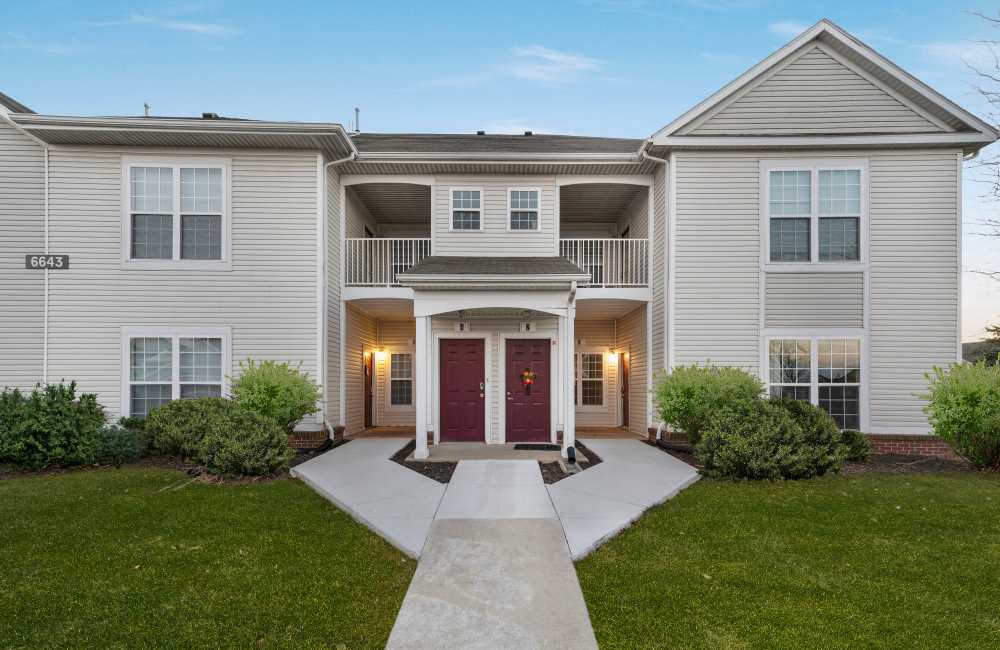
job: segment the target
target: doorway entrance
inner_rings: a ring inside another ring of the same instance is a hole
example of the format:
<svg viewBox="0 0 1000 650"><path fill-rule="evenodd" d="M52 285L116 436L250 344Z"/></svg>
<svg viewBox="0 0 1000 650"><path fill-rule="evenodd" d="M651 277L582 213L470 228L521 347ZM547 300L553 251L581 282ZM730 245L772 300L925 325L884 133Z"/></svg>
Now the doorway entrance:
<svg viewBox="0 0 1000 650"><path fill-rule="evenodd" d="M505 416L506 442L549 442L551 438L551 412L550 408L551 376L550 370L551 354L551 341L547 339L506 339Z"/></svg>
<svg viewBox="0 0 1000 650"><path fill-rule="evenodd" d="M485 340L471 339L440 339L440 441L445 442L485 442Z"/></svg>

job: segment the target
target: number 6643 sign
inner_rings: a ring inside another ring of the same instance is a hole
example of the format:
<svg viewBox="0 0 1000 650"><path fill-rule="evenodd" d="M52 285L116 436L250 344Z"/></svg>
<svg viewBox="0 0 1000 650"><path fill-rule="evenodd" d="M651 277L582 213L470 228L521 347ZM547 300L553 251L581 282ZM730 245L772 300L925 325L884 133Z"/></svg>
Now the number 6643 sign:
<svg viewBox="0 0 1000 650"><path fill-rule="evenodd" d="M59 270L69 269L70 264L69 255L33 254L29 254L25 256L25 269L42 270L46 269Z"/></svg>

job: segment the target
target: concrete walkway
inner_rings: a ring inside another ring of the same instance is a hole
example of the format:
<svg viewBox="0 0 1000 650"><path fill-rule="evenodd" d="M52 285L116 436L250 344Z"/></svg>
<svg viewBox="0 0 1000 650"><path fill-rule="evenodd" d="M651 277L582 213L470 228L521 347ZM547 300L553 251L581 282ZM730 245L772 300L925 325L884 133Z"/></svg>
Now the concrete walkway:
<svg viewBox="0 0 1000 650"><path fill-rule="evenodd" d="M513 460L461 460L443 498L416 571L391 634L387 649L483 648L539 649L543 648L592 649L598 648L563 532L535 461Z"/></svg>

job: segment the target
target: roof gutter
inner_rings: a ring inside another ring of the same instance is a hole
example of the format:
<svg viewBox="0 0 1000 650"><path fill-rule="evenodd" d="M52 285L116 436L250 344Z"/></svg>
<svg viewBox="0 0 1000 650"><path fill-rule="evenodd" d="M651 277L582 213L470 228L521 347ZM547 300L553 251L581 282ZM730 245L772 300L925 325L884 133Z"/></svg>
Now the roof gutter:
<svg viewBox="0 0 1000 650"><path fill-rule="evenodd" d="M653 156L647 153L647 149L652 143L652 139L646 139L640 148L639 152L639 156L641 159L666 165L669 162L665 159Z"/></svg>

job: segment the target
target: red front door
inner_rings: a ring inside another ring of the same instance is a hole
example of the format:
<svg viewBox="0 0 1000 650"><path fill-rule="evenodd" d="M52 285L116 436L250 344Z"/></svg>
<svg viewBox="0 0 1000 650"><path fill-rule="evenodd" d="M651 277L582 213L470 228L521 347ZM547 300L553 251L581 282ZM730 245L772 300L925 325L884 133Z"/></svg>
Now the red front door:
<svg viewBox="0 0 1000 650"><path fill-rule="evenodd" d="M484 339L441 339L440 344L440 403L441 441L472 441L485 442L485 386Z"/></svg>
<svg viewBox="0 0 1000 650"><path fill-rule="evenodd" d="M550 397L551 377L550 373L551 343L549 339L508 339L506 346L506 442L547 442L551 441L550 416ZM526 383L526 379L531 379L531 384Z"/></svg>

